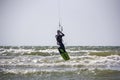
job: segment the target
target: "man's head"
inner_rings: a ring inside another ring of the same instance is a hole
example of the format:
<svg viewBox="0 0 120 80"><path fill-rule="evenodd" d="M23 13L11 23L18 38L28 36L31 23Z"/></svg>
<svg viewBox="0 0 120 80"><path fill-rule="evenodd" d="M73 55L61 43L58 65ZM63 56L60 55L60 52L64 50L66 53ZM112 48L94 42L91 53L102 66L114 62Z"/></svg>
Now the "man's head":
<svg viewBox="0 0 120 80"><path fill-rule="evenodd" d="M57 34L60 34L61 31L59 30L57 30Z"/></svg>

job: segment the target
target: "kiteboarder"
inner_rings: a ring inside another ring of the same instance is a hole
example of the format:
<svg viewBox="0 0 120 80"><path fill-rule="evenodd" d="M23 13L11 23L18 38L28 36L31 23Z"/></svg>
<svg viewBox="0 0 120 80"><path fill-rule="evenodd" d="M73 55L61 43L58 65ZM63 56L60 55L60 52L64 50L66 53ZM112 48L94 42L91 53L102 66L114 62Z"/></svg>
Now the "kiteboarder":
<svg viewBox="0 0 120 80"><path fill-rule="evenodd" d="M63 26L61 26L61 19L62 21L60 14L60 3L59 1L58 10L59 16L58 14L59 20L59 26L57 31L57 35L54 37L56 37L57 45L59 45L58 49L60 54L65 61L70 59L69 55L68 54L65 49L65 46L64 46L62 37L65 36L62 32L63 30Z"/></svg>
<svg viewBox="0 0 120 80"><path fill-rule="evenodd" d="M59 45L59 46L58 50L63 49L64 51L65 52L66 52L63 42L62 37L65 36L60 30L57 30L56 41L57 41L57 45Z"/></svg>

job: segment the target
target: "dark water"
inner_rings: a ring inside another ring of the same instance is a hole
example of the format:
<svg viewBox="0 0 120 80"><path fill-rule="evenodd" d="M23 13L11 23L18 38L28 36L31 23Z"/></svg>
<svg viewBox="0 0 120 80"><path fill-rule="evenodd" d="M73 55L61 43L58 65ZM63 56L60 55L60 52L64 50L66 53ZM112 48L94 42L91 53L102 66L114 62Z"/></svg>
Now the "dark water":
<svg viewBox="0 0 120 80"><path fill-rule="evenodd" d="M45 46L44 47L40 46L18 46L20 47L14 46L1 46L0 49L0 80L120 80L120 47L118 46L110 47L112 46L72 46L66 47L67 51L69 54L71 59L67 61L64 61L57 51L57 47Z"/></svg>

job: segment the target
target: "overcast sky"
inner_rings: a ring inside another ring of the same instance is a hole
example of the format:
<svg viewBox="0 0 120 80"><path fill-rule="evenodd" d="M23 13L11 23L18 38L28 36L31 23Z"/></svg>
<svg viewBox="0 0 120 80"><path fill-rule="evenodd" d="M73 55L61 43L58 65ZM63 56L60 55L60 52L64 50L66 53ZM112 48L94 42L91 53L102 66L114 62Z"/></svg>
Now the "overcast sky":
<svg viewBox="0 0 120 80"><path fill-rule="evenodd" d="M84 45L89 46L120 46L120 0L60 0L60 13L61 20L64 30L65 35L64 40L64 44L67 46L72 45L76 45L80 46ZM52 45L56 45L55 35L58 28L59 17L58 12L58 6L59 6L58 2L59 0L0 0L0 45L35 45L39 46Z"/></svg>

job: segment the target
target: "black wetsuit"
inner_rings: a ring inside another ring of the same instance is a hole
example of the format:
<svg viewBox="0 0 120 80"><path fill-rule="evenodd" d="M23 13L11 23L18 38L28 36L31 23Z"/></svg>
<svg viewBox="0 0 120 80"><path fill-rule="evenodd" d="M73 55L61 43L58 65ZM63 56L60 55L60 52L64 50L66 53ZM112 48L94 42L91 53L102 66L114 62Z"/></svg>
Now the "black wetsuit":
<svg viewBox="0 0 120 80"><path fill-rule="evenodd" d="M58 49L63 49L64 51L65 52L66 52L63 42L62 37L65 35L63 33L59 35L56 35L57 44L60 46Z"/></svg>

